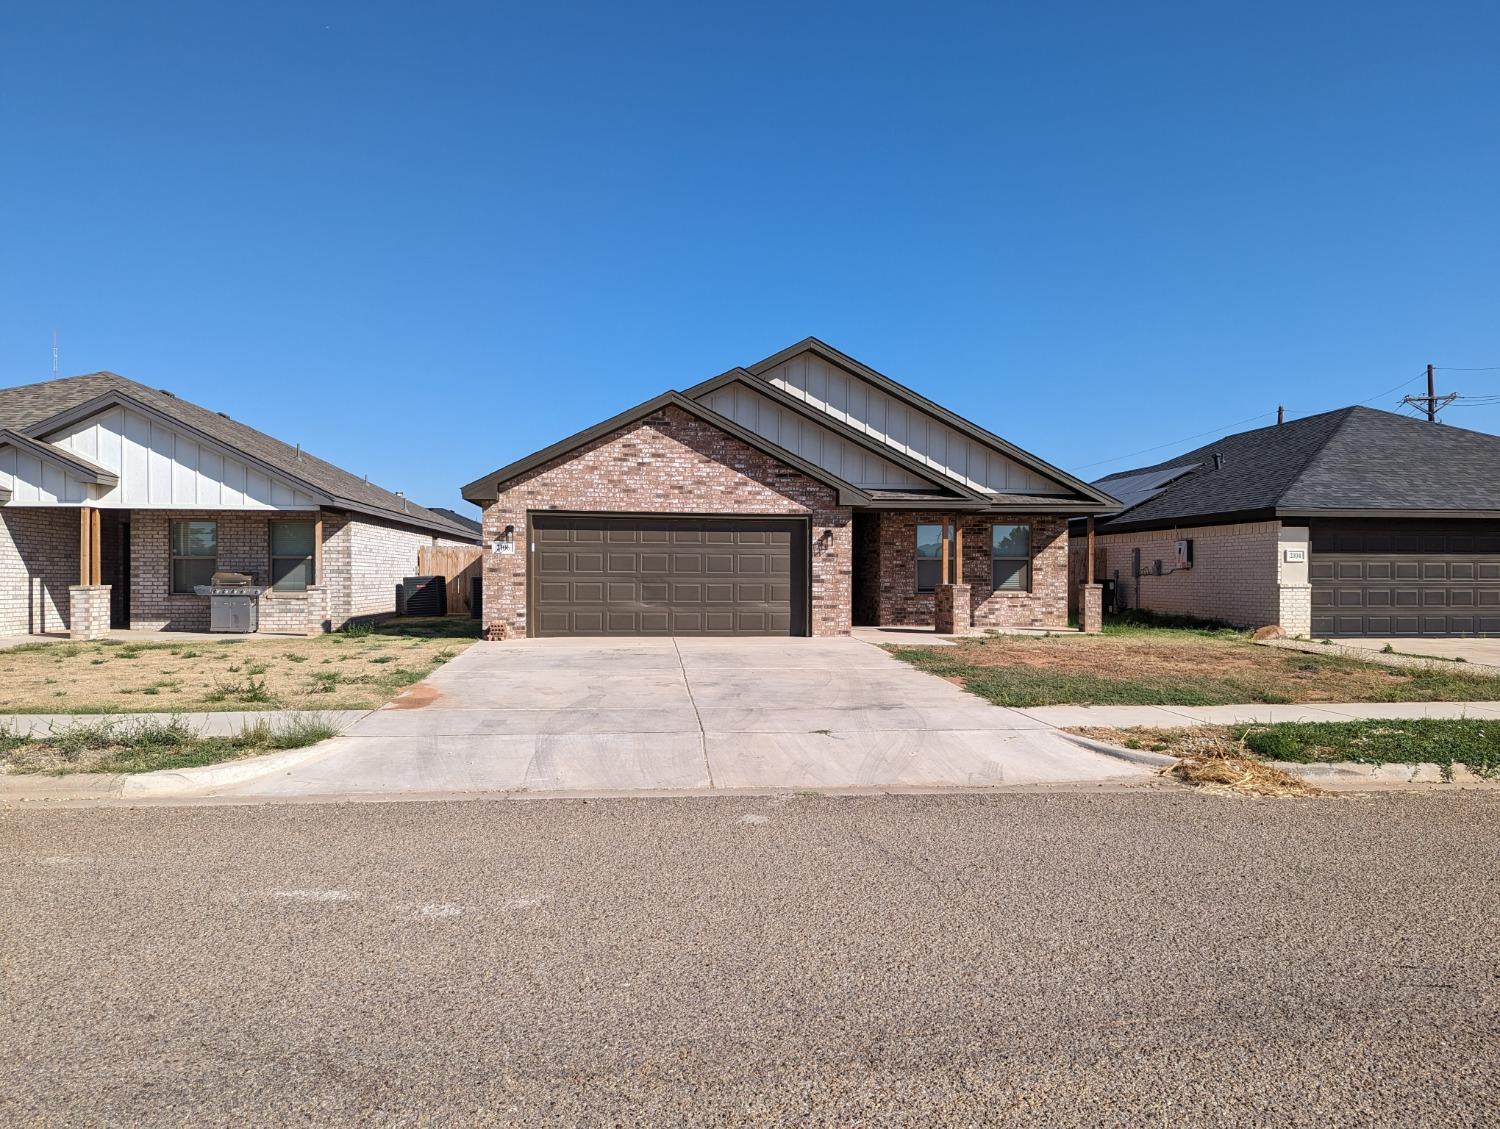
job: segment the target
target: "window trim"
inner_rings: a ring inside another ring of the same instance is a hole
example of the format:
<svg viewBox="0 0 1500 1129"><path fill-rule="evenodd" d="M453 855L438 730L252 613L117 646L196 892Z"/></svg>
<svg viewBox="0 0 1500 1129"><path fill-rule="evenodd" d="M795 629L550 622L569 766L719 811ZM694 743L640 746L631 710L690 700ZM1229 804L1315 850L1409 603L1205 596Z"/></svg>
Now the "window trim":
<svg viewBox="0 0 1500 1129"><path fill-rule="evenodd" d="M180 590L176 588L177 578L175 563L180 560L212 560L214 567L214 571L218 571L218 520L205 518L172 518L168 523L168 595L172 597L188 596L193 597L198 595L190 589ZM175 528L181 525L204 524L214 526L214 555L210 557L196 554L178 554L176 547Z"/></svg>
<svg viewBox="0 0 1500 1129"><path fill-rule="evenodd" d="M320 522L316 517L272 518L267 522L267 596L295 596L304 594L319 583L318 571L320 562L319 543ZM311 551L306 558L277 555L274 550L274 526L287 524L303 524L310 527L313 541ZM306 559L309 563L309 579L305 587L288 589L275 587L275 561L280 560L294 560Z"/></svg>
<svg viewBox="0 0 1500 1129"><path fill-rule="evenodd" d="M920 563L926 561L937 561L941 568L941 540L944 523L940 522L916 522L913 531L914 592L919 595L930 595L935 592L937 585L930 587L922 587L920 579ZM920 556L921 538L920 530L924 527L940 529L940 536L939 555L935 557L924 557ZM941 584L944 580L940 579L937 583Z"/></svg>
<svg viewBox="0 0 1500 1129"><path fill-rule="evenodd" d="M990 526L991 532L990 574L991 592L997 594L1029 594L1033 591L1035 546L1034 541L1034 523L1025 521L1008 521L1006 522L992 522ZM1023 527L1027 529L1027 552L1025 556L1001 556L996 554L994 530L1001 528L1018 528ZM1001 560L1008 561L1025 561L1026 569L1026 582L1024 587L1012 588L999 588L994 585L994 563Z"/></svg>

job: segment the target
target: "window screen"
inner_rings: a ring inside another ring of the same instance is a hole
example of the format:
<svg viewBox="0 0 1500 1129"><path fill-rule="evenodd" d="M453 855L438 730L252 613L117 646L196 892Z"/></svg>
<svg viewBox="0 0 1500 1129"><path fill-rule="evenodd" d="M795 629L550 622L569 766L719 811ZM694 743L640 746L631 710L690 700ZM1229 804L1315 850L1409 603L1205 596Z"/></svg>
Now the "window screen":
<svg viewBox="0 0 1500 1129"><path fill-rule="evenodd" d="M942 580L942 550L943 526L939 524L918 524L916 531L916 591L921 592L931 592Z"/></svg>
<svg viewBox="0 0 1500 1129"><path fill-rule="evenodd" d="M1030 527L1026 525L993 525L992 530L992 587L998 591L1029 591L1031 587L1031 562Z"/></svg>
<svg viewBox="0 0 1500 1129"><path fill-rule="evenodd" d="M210 584L217 567L217 523L212 521L173 521L170 528L172 593L192 594L195 586Z"/></svg>
<svg viewBox="0 0 1500 1129"><path fill-rule="evenodd" d="M314 582L315 526L313 522L276 521L271 523L271 578L273 591L303 591Z"/></svg>

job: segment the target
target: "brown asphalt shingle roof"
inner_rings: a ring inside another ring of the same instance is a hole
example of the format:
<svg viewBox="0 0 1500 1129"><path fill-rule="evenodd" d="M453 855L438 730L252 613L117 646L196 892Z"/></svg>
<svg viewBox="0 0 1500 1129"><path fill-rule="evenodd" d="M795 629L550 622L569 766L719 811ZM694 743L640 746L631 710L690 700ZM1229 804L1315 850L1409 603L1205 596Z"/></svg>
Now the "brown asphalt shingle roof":
<svg viewBox="0 0 1500 1129"><path fill-rule="evenodd" d="M0 426L33 436L35 427L60 414L109 394L120 394L246 455L355 509L452 537L472 539L472 531L450 519L364 480L360 477L228 417L172 395L107 371L4 389L0 389Z"/></svg>

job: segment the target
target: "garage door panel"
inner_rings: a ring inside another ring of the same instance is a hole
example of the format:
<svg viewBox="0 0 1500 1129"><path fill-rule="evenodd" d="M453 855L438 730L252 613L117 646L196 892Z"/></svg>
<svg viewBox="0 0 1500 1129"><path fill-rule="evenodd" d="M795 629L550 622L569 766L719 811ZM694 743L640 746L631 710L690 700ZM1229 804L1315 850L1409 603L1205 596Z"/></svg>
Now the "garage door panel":
<svg viewBox="0 0 1500 1129"><path fill-rule="evenodd" d="M1312 629L1316 635L1411 635L1488 634L1500 632L1500 615L1486 609L1500 609L1500 533L1495 528L1453 523L1390 529L1362 529L1331 522L1313 522L1309 577L1312 588Z"/></svg>
<svg viewBox="0 0 1500 1129"><path fill-rule="evenodd" d="M805 634L808 562L805 524L794 519L638 517L533 514L534 538L539 547L530 579L533 621L540 635L667 635ZM577 574L591 571L602 577L580 580Z"/></svg>

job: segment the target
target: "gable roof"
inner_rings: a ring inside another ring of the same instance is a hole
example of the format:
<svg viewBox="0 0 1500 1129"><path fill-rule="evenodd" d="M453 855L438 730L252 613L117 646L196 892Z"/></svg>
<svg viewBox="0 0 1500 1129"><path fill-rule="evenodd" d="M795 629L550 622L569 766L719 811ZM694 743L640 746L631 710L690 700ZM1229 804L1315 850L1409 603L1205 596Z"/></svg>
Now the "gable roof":
<svg viewBox="0 0 1500 1129"><path fill-rule="evenodd" d="M508 465L465 486L462 493L467 500L479 502L495 499L501 484L519 477L561 456L569 454L594 441L643 419L667 406L675 406L734 436L749 445L833 488L838 493L840 505L870 504L871 499L867 493L677 392L668 391Z"/></svg>
<svg viewBox="0 0 1500 1129"><path fill-rule="evenodd" d="M698 402L713 392L730 385L739 385L846 439L907 471L930 485L946 503L988 505L991 501L989 496L931 468L901 451L879 442L825 413L820 412L768 382L757 378L746 369L736 368L685 390L682 395ZM894 493L910 494L916 491L885 491L865 491L873 495Z"/></svg>
<svg viewBox="0 0 1500 1129"><path fill-rule="evenodd" d="M323 496L334 505L454 537L472 539L472 532L444 517L316 457L217 412L107 371L0 389L0 427L39 440L69 424L118 403L127 404L193 432Z"/></svg>
<svg viewBox="0 0 1500 1129"><path fill-rule="evenodd" d="M820 339L810 336L746 368L747 372L759 377L802 353L811 353L911 406L922 413L951 427L982 445L1067 488L1077 501L1092 503L1096 512L1116 508L1116 500L1093 484L1085 482L924 397L915 391L843 353ZM840 422L830 417L832 423Z"/></svg>
<svg viewBox="0 0 1500 1129"><path fill-rule="evenodd" d="M118 474L66 449L24 435L10 428L0 427L0 448L12 446L60 467L75 477L89 482L112 485L118 482Z"/></svg>
<svg viewBox="0 0 1500 1129"><path fill-rule="evenodd" d="M493 499L502 484L634 422L671 403L707 421L748 444L838 490L842 504L883 508L924 508L1001 510L1023 508L1037 512L1082 513L1112 512L1119 507L1115 499L947 411L814 338L809 338L748 368L736 368L677 393L669 391L506 466L463 487L463 497L478 502ZM1000 454L1067 488L1064 494L994 493L978 490L862 432L784 392L760 375L791 357L810 350L929 415L956 428ZM741 384L832 433L904 469L927 485L905 489L859 487L805 460L771 440L737 423L701 402L709 394L732 383Z"/></svg>
<svg viewBox="0 0 1500 1129"><path fill-rule="evenodd" d="M1100 530L1119 531L1255 517L1290 516L1500 516L1500 436L1440 425L1362 406L1354 406L1228 436L1157 464L1106 476L1095 484L1106 490L1127 479L1190 465L1190 469L1099 526Z"/></svg>

